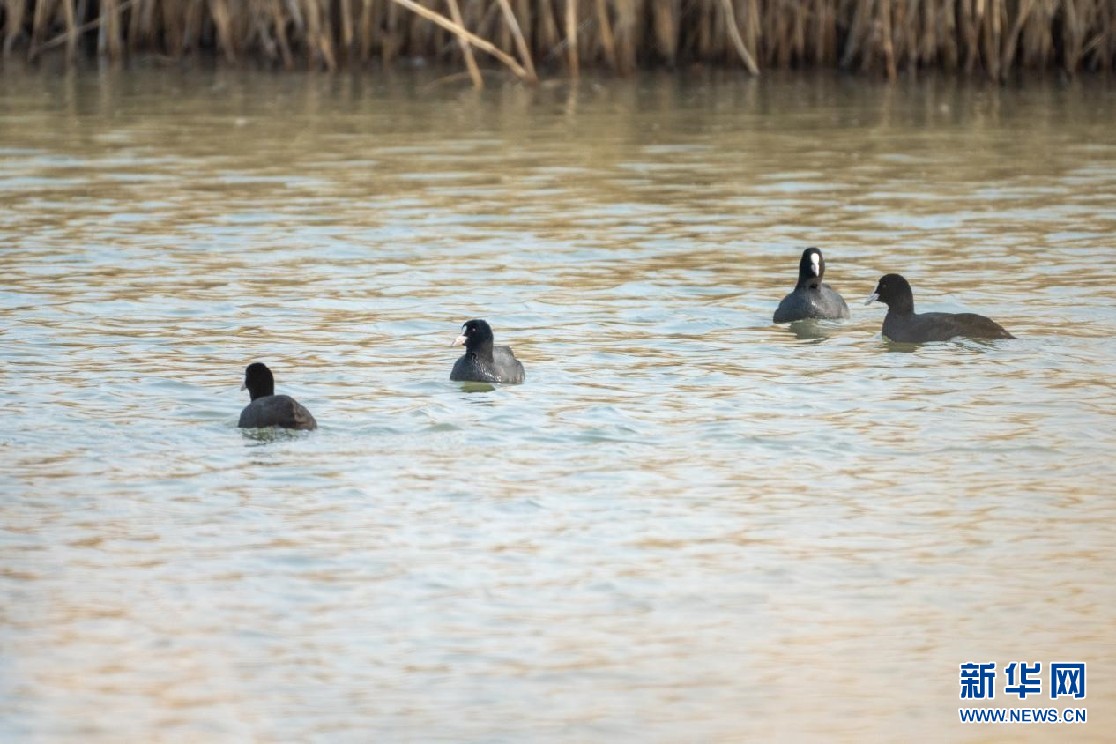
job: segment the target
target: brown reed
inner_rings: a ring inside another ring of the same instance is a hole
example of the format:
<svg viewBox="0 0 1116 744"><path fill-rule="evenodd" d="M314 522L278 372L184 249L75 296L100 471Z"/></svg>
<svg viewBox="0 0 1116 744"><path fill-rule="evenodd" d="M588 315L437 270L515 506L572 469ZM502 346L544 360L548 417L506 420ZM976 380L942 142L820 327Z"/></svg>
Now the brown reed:
<svg viewBox="0 0 1116 744"><path fill-rule="evenodd" d="M462 62L478 88L485 78L473 50L483 51L525 82L538 81L537 63L575 77L583 67L629 74L639 67L702 64L742 67L753 75L766 68L840 67L895 79L904 71L940 69L1002 80L1021 71L1057 70L1067 73L1116 71L1116 0L0 0L0 28L4 60L22 55L33 61L59 48L70 63L83 51L116 62L138 55L215 55L232 64L253 60L290 69L298 65L320 69L358 68L413 57Z"/></svg>

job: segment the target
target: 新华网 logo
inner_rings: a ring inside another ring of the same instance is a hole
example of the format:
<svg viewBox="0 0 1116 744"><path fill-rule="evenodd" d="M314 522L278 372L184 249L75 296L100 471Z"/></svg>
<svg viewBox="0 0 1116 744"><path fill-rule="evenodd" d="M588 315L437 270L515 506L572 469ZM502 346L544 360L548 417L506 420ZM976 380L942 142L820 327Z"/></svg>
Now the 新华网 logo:
<svg viewBox="0 0 1116 744"><path fill-rule="evenodd" d="M967 662L959 665L960 699L971 701L992 701L1000 690L1004 696L1025 702L1029 697L1038 698L1082 700L1086 698L1086 664L1082 662L1037 662L1013 661L998 668L997 662ZM1083 708L1042 708L1020 707L1003 708L972 707L958 709L961 723L1025 723L1030 724L1087 723L1087 710Z"/></svg>
<svg viewBox="0 0 1116 744"><path fill-rule="evenodd" d="M1045 686L1050 699L1068 698L1086 699L1086 664L1082 662L1053 662L1048 664L1048 674L1042 675L1043 663L1012 662L1002 667L1006 683L1003 687L1003 694L1025 699L1030 695L1041 695ZM995 698L997 687L996 662L968 662L960 664L960 698L964 700L990 700Z"/></svg>

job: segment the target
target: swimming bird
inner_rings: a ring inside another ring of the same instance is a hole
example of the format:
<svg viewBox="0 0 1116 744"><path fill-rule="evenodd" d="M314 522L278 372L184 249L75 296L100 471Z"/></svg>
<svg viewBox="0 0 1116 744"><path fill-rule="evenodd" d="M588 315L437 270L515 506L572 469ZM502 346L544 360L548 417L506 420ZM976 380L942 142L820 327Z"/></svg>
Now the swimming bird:
<svg viewBox="0 0 1116 744"><path fill-rule="evenodd" d="M271 370L262 362L253 362L246 368L242 390L247 389L250 394L251 402L242 411L238 424L238 428L258 428L275 427L310 430L316 429L316 420L305 407L288 395L274 395L274 379Z"/></svg>
<svg viewBox="0 0 1116 744"><path fill-rule="evenodd" d="M509 346L494 346L494 335L488 323L480 318L467 321L463 326L461 334L453 341L452 346L465 344L465 353L456 362L451 372L450 379L457 382L523 383L525 376L524 367L516 358Z"/></svg>
<svg viewBox="0 0 1116 744"><path fill-rule="evenodd" d="M804 251L800 260L798 281L794 290L783 298L773 316L773 323L784 323L811 318L820 319L847 319L850 315L848 307L841 295L822 281L825 269L825 261L819 248L811 247Z"/></svg>
<svg viewBox="0 0 1116 744"><path fill-rule="evenodd" d="M1015 337L990 318L972 313L955 313L933 312L918 314L914 312L913 292L909 283L902 275L892 273L881 277L873 294L868 297L865 304L878 300L889 306L882 327L883 335L894 342L917 343L947 340L956 337L964 337L986 339L1007 339Z"/></svg>

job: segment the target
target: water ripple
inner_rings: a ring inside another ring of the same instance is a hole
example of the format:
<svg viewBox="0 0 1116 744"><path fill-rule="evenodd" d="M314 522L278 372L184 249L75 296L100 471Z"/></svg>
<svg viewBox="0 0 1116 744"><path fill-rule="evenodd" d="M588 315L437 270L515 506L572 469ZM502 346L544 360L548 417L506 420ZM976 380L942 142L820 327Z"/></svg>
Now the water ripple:
<svg viewBox="0 0 1116 744"><path fill-rule="evenodd" d="M183 79L136 72L59 78L5 74L3 119L0 391L7 416L0 437L0 738L16 740L664 740L966 738L951 718L959 662L1082 659L1098 670L1111 665L1114 466L1112 248L1116 186L1112 100L1083 83L1016 90L931 81L889 88L835 79L733 83L682 76L467 94L397 82L216 72ZM883 309L859 305L881 273L898 270L912 278L919 308L986 312L1021 337L1015 342L892 345L880 337ZM321 422L318 432L257 435L236 430L243 365L261 358ZM769 323L774 304L791 287L802 246L825 248L830 279L853 305L851 322L789 329ZM495 391L448 382L461 321L484 316L527 365L527 384ZM1101 742L1112 685L1090 678L1092 726L1074 733Z"/></svg>

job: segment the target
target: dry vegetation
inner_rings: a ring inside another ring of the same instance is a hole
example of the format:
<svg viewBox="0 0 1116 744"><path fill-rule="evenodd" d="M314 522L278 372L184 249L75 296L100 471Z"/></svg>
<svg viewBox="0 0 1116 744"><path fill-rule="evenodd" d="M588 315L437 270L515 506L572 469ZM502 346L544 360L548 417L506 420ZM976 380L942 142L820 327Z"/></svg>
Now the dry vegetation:
<svg viewBox="0 0 1116 744"><path fill-rule="evenodd" d="M754 74L765 68L838 67L895 76L902 70L934 68L1003 78L1018 70L1113 71L1116 58L1116 0L0 0L4 59L17 55L35 61L47 53L120 59L137 54L156 54L174 58L198 53L215 54L229 61L258 60L288 68L358 68L410 56L465 63L476 85L483 84L483 71L474 56L480 53L528 81L536 80L535 67L575 75L583 68L601 68L624 74L643 66L695 64L740 65Z"/></svg>

